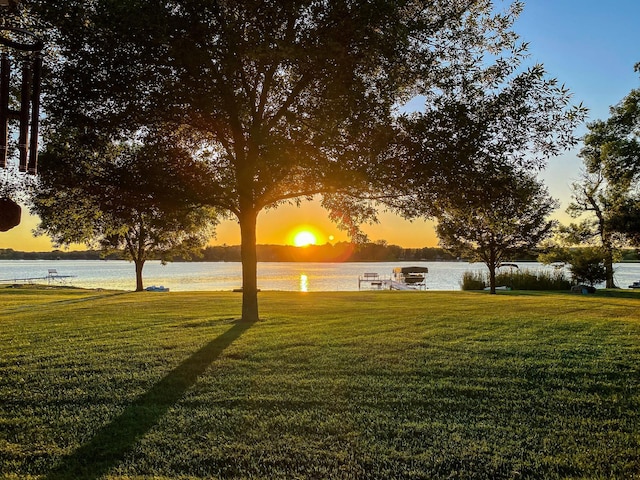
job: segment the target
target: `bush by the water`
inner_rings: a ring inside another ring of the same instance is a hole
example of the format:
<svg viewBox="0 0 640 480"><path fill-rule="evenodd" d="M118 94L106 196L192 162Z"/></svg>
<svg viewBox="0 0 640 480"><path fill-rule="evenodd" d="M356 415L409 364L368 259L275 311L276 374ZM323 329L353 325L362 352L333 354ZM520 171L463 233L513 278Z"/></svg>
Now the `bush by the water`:
<svg viewBox="0 0 640 480"><path fill-rule="evenodd" d="M463 273L461 282L461 286L462 290L482 290L489 284L488 275L486 275L481 272L473 272L467 271Z"/></svg>
<svg viewBox="0 0 640 480"><path fill-rule="evenodd" d="M496 286L506 286L516 290L569 290L571 286L571 282L565 275L563 271L559 270L551 272L539 270L533 271L527 269L518 271L504 272L500 272L496 274ZM489 286L489 272L464 272L461 284L462 290L482 290Z"/></svg>

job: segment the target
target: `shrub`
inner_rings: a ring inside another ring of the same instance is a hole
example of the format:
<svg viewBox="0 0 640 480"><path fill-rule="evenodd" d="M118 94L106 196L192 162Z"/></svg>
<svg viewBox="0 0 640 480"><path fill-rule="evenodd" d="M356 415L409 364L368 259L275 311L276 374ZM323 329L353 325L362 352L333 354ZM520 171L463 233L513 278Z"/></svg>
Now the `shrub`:
<svg viewBox="0 0 640 480"><path fill-rule="evenodd" d="M508 286L515 290L570 290L571 282L566 278L565 273L561 270L548 271L544 270L537 270L533 271L527 269L520 271L499 273L496 277L496 284Z"/></svg>
<svg viewBox="0 0 640 480"><path fill-rule="evenodd" d="M462 290L483 290L488 284L487 275L481 272L470 272L468 271L463 273L461 284Z"/></svg>
<svg viewBox="0 0 640 480"><path fill-rule="evenodd" d="M565 272L561 270L550 271L542 270L537 270L533 271L526 269L521 271L499 272L496 276L496 286L507 286L515 290L542 290L546 291L555 290L569 290L571 286L570 280L566 278ZM483 290L489 283L488 272L464 272L461 284L462 290Z"/></svg>
<svg viewBox="0 0 640 480"><path fill-rule="evenodd" d="M598 283L603 282L607 279L607 272L602 258L602 254L596 251L592 252L587 251L580 255L575 255L572 260L570 268L573 279L577 284L585 283L592 286Z"/></svg>

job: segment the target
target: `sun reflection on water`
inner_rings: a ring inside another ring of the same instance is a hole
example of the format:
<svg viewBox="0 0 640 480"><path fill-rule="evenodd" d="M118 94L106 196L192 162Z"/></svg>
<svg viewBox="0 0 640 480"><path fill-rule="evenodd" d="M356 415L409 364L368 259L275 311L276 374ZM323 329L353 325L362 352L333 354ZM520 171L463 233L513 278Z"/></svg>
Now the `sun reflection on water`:
<svg viewBox="0 0 640 480"><path fill-rule="evenodd" d="M300 291L303 292L308 292L308 278L306 274L301 274L300 277Z"/></svg>

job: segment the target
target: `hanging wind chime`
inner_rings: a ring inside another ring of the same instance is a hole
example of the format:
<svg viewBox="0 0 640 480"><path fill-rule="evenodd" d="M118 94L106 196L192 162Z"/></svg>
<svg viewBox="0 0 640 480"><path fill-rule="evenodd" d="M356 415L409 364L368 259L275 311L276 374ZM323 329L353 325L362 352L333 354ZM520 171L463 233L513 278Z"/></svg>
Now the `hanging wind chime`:
<svg viewBox="0 0 640 480"><path fill-rule="evenodd" d="M37 174L39 114L42 62L41 51L44 43L32 33L23 28L0 26L0 44L1 48L0 61L0 169L6 169L9 152L9 126L11 121L18 121L18 140L19 172ZM20 224L21 209L17 202L8 197L0 198L0 231L6 231ZM15 90L19 101L14 104L20 108L11 108L10 94L14 77ZM0 6L7 6L4 1Z"/></svg>

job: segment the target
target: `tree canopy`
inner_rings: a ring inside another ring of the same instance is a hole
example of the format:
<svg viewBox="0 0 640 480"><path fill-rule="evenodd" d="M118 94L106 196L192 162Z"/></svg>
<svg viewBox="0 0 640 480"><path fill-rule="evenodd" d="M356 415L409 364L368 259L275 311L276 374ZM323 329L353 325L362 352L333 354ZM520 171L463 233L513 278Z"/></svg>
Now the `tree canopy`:
<svg viewBox="0 0 640 480"><path fill-rule="evenodd" d="M610 109L610 116L605 120L598 120L588 124L588 132L584 138L584 144L579 156L583 159L588 173L601 176L603 186L601 190L606 198L606 213L607 219L606 228L624 235L628 241L640 246L640 196L639 192L640 182L640 89L634 89L617 104ZM640 62L636 67L636 71L640 72Z"/></svg>
<svg viewBox="0 0 640 480"><path fill-rule="evenodd" d="M549 158L576 144L575 128L584 120L587 110L581 104L573 107L569 90L552 78L547 78L542 64L523 69L520 55L525 53L526 49L485 69L469 68L464 71L460 85L448 85L427 110L402 119L403 140L407 155L403 157L398 170L403 172L402 186L389 203L407 216L438 216L440 211L451 206L468 187L484 177L501 176L505 170L518 170L525 173L541 171Z"/></svg>

